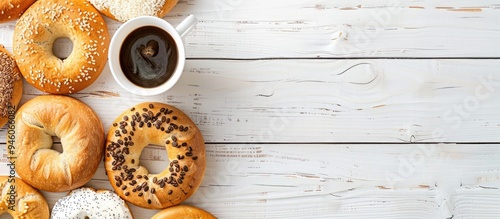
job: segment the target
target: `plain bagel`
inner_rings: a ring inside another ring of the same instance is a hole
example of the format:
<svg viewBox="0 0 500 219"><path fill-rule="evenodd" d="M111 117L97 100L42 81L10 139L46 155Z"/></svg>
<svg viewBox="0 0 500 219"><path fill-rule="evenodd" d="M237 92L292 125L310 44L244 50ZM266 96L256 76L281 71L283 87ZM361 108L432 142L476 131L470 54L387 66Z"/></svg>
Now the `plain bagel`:
<svg viewBox="0 0 500 219"><path fill-rule="evenodd" d="M204 175L206 163L204 141L200 131L190 118L180 110L172 106L161 103L141 103L122 113L114 122L108 133L106 144L105 166L108 177L117 194L127 201L135 205L151 209L161 209L179 204L192 195L198 188ZM150 144L165 146L169 160L164 170L158 174L151 174L145 167L140 165L140 156L143 149Z"/></svg>
<svg viewBox="0 0 500 219"><path fill-rule="evenodd" d="M10 116L14 116L17 106L21 98L23 91L23 86L22 77L20 73L16 63L14 59L6 49L0 44L0 127L3 127L8 121Z"/></svg>
<svg viewBox="0 0 500 219"><path fill-rule="evenodd" d="M178 0L136 0L132 1L110 0L87 0L91 3L103 14L115 20L119 21L124 22L136 17L143 16L156 16L161 18L165 16L178 2Z"/></svg>
<svg viewBox="0 0 500 219"><path fill-rule="evenodd" d="M14 20L18 19L26 9L36 1L36 0L3 0L4 1L0 1L0 23L3 22Z"/></svg>
<svg viewBox="0 0 500 219"><path fill-rule="evenodd" d="M216 217L208 212L202 209L196 207L185 205L177 205L179 206L175 206L167 208L161 211L154 215L151 219L170 219L174 218L193 219L216 219Z"/></svg>
<svg viewBox="0 0 500 219"><path fill-rule="evenodd" d="M89 181L96 171L102 158L104 146L104 134L102 125L99 119L92 109L85 104L71 97L54 95L46 95L33 98L20 107L15 118L15 157L23 159L16 159L16 171L23 180L32 186L39 189L53 192L68 191L82 186ZM62 153L52 149L52 136L59 136L63 149Z"/></svg>
<svg viewBox="0 0 500 219"><path fill-rule="evenodd" d="M4 213L8 213L15 219L21 218L26 219L49 219L49 208L47 203L45 199L41 193L24 182L20 178L7 176L0 176L0 189L1 193L0 198L0 216Z"/></svg>
<svg viewBox="0 0 500 219"><path fill-rule="evenodd" d="M75 93L87 87L95 81L101 73L107 61L107 51L110 39L106 23L98 11L89 3L83 0L76 1L60 0L38 0L23 14L15 26L13 46L14 55L20 70L26 81L41 91L54 94L62 94ZM57 57L53 53L53 45L57 38L67 38L73 42L73 48L71 54L64 60Z"/></svg>
<svg viewBox="0 0 500 219"><path fill-rule="evenodd" d="M51 215L51 219L88 218L101 218L105 219L109 218L126 219L133 219L132 214L125 201L113 192L108 190L97 190L87 187L82 187L71 191L67 196L66 196L58 200L53 207Z"/></svg>

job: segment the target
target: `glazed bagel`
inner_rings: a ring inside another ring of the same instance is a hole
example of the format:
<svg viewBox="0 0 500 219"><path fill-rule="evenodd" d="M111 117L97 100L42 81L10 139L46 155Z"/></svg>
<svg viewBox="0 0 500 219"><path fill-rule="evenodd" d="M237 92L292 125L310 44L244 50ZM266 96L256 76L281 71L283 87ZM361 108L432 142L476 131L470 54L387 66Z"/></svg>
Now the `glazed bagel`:
<svg viewBox="0 0 500 219"><path fill-rule="evenodd" d="M82 187L71 191L67 196L66 196L58 200L53 207L51 215L51 219L86 218L110 218L129 219L133 219L132 214L125 201L113 192L108 190L97 190L87 187Z"/></svg>
<svg viewBox="0 0 500 219"><path fill-rule="evenodd" d="M151 209L160 209L179 204L192 195L197 189L203 178L206 164L204 141L200 131L187 115L180 110L170 105L159 103L141 103L121 114L114 122L108 133L106 144L105 166L108 177L117 194L127 201L138 206ZM167 168L158 174L150 174L145 167L140 165L140 156L143 149L150 144L166 146L169 162L165 164Z"/></svg>
<svg viewBox="0 0 500 219"><path fill-rule="evenodd" d="M8 213L15 219L49 219L49 208L47 203L44 197L35 189L30 186L24 182L20 178L14 177L4 176L0 176L0 189L1 193L0 206L0 216L4 213Z"/></svg>
<svg viewBox="0 0 500 219"><path fill-rule="evenodd" d="M22 78L16 63L14 59L6 49L0 44L0 127L2 127L9 121L9 116L13 117L18 104L21 98L23 90L23 85Z"/></svg>
<svg viewBox="0 0 500 219"><path fill-rule="evenodd" d="M18 19L27 8L33 4L36 0L2 0L4 1L0 1L0 23L3 22L14 20Z"/></svg>
<svg viewBox="0 0 500 219"><path fill-rule="evenodd" d="M54 94L65 94L77 92L87 87L97 79L105 66L107 59L107 51L110 39L106 23L98 11L89 3L83 0L79 1L57 0L38 0L22 15L15 27L13 45L14 55L20 70L26 81L41 91ZM53 44L57 38L69 38L73 44L73 51L64 61L53 54Z"/></svg>
<svg viewBox="0 0 500 219"><path fill-rule="evenodd" d="M175 206L162 210L153 216L151 219L169 219L173 218L194 219L215 219L217 218L208 212L202 209L191 206L183 205L178 205L180 206Z"/></svg>
<svg viewBox="0 0 500 219"><path fill-rule="evenodd" d="M32 186L41 190L56 192L67 191L82 186L89 181L96 171L101 160L104 148L104 134L102 124L92 109L83 103L71 97L52 95L46 95L33 98L20 107L15 118L15 156L21 158L16 160L15 170L23 180ZM60 138L63 150L62 154L51 148L53 144L52 135Z"/></svg>
<svg viewBox="0 0 500 219"><path fill-rule="evenodd" d="M136 17L141 16L156 16L161 18L165 16L178 2L178 0L128 0L124 1L120 0L87 0L92 4L103 14L115 20L119 21L124 22Z"/></svg>

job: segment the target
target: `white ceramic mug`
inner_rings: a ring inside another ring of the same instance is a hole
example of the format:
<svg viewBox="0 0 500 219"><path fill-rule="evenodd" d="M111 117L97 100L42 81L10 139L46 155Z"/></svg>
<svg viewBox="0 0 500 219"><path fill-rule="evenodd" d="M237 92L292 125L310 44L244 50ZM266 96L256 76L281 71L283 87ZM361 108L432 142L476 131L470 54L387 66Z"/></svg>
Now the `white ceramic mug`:
<svg viewBox="0 0 500 219"><path fill-rule="evenodd" d="M193 29L197 22L197 18L193 15L188 15L177 27L173 27L170 23L160 18L152 16L142 16L130 20L121 25L112 37L108 54L108 58L111 72L114 78L121 87L130 92L139 95L148 96L160 94L165 92L174 86L181 76L184 68L185 60L185 51L182 38L186 35ZM139 86L129 81L124 74L120 64L120 52L122 45L129 34L140 27L144 27L149 26L157 27L163 30L171 36L177 48L178 56L175 69L169 79L159 86L148 88Z"/></svg>

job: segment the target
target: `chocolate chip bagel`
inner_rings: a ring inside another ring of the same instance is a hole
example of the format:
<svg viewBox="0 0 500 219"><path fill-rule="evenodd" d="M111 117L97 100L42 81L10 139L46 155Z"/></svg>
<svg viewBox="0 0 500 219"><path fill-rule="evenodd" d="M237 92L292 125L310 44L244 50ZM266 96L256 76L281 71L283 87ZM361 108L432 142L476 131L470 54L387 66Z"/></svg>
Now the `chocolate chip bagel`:
<svg viewBox="0 0 500 219"><path fill-rule="evenodd" d="M204 175L206 163L204 142L201 132L189 117L180 110L172 106L161 103L141 103L123 112L114 122L107 135L105 158L105 166L108 177L117 194L127 201L138 206L151 209L160 209L179 204L192 195L198 188ZM162 145L166 148L169 160L164 170L158 174L151 174L141 163L139 159L143 149L150 144L155 145Z"/></svg>

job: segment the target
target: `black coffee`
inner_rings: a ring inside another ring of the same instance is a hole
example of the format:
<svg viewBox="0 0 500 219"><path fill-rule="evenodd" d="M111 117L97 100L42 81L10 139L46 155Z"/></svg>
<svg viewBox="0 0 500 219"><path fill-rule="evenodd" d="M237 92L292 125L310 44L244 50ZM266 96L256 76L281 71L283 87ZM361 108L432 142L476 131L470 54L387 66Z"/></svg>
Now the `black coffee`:
<svg viewBox="0 0 500 219"><path fill-rule="evenodd" d="M146 26L137 29L127 36L120 50L120 63L122 70L127 78L133 83L141 87L149 88L159 86L168 80L175 71L178 57L178 53L176 45L172 37L162 29L152 26Z"/></svg>

